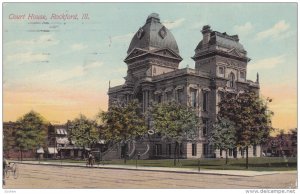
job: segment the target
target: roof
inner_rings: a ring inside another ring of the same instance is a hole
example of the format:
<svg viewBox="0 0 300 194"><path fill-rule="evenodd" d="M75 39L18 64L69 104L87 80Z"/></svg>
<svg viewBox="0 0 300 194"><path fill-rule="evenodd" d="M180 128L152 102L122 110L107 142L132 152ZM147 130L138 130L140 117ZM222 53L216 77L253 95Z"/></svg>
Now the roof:
<svg viewBox="0 0 300 194"><path fill-rule="evenodd" d="M128 54L135 48L139 48L149 50L160 48L168 48L175 52L175 53L179 54L179 50L177 44L177 43L173 35L165 26L161 24L160 19L158 14L154 13L153 13L148 16L148 17L144 26L139 29L136 33L132 39L129 47L127 53Z"/></svg>
<svg viewBox="0 0 300 194"><path fill-rule="evenodd" d="M41 147L37 149L36 152L36 153L41 154L45 153L44 152L44 149Z"/></svg>
<svg viewBox="0 0 300 194"><path fill-rule="evenodd" d="M228 35L226 32L222 33L221 33L217 31L210 31L210 27L204 26L203 28L207 27L206 28L205 31L206 33L210 33L210 36L209 45L214 45L223 47L228 49L232 49L234 48L242 52L245 52L245 50L243 46L239 41L238 35ZM196 49L196 50L201 49L203 46L202 39L197 46Z"/></svg>
<svg viewBox="0 0 300 194"><path fill-rule="evenodd" d="M222 34L218 32L214 32L211 34L215 33L215 36L212 37L211 42L214 43L214 41L216 45L224 47L230 49L234 48L240 50L240 51L244 51L244 49L243 45L238 42L238 39L235 39L231 36L225 35L227 34Z"/></svg>
<svg viewBox="0 0 300 194"><path fill-rule="evenodd" d="M57 129L56 130L56 134L63 135L67 135L67 130L63 128L59 128Z"/></svg>
<svg viewBox="0 0 300 194"><path fill-rule="evenodd" d="M49 154L53 154L58 153L57 149L54 147L48 147L48 152Z"/></svg>
<svg viewBox="0 0 300 194"><path fill-rule="evenodd" d="M69 144L69 141L67 137L56 137L56 143L59 144Z"/></svg>

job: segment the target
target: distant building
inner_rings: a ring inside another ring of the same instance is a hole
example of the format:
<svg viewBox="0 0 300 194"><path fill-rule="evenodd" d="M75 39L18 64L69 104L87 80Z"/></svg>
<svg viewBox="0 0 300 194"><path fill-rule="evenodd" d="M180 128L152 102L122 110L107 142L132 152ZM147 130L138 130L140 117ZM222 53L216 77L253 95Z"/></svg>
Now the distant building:
<svg viewBox="0 0 300 194"><path fill-rule="evenodd" d="M45 137L46 143L44 147L36 148L28 150L22 150L22 158L47 158L83 158L83 148L75 145L74 146L75 142L70 142L69 140L67 126L65 125L49 125L47 133ZM17 127L16 122L3 122L3 146L4 156L7 158L21 159L21 154L20 149L16 143L16 137ZM85 149L88 151L91 149L87 148Z"/></svg>
<svg viewBox="0 0 300 194"><path fill-rule="evenodd" d="M286 133L288 134L282 133L284 134L278 134L278 135L274 137L270 137L268 141L264 146L263 144L262 150L265 156L269 156L280 157L284 156L291 157L296 157L297 155L297 134L295 137L295 134L291 133Z"/></svg>
<svg viewBox="0 0 300 194"><path fill-rule="evenodd" d="M179 69L179 64L182 60L176 41L173 35L160 21L159 15L154 13L148 16L145 24L134 35L129 46L126 57L124 61L127 65L127 74L124 84L109 88L109 106L115 101L124 102L126 103L133 99L137 99L143 107L143 111L147 111L151 101L159 102L164 102L175 100L179 103L191 106L196 109L198 115L204 127L199 130L199 140L192 142L186 141L181 144L181 158L188 158L211 157L221 157L225 156L225 152L215 151L208 143L207 136L209 132L208 123L215 120L218 112L218 107L217 105L225 91L236 93L240 91L248 90L253 91L258 93L260 88L258 75L256 82L247 79L247 64L250 60L247 55L247 52L241 44L237 35L230 35L214 31L207 25L202 28L202 32L203 38L196 47L194 56L192 58L195 62L195 69L186 67L188 68ZM151 158L155 157L164 158L171 158L176 145L169 141L163 141L158 137L153 140L148 140L152 145L144 158ZM229 157L243 157L245 152L239 149L229 150ZM249 148L249 157L256 156L260 156L260 146L255 146ZM147 149L144 142L140 142L139 145ZM138 144L134 147L139 147Z"/></svg>
<svg viewBox="0 0 300 194"><path fill-rule="evenodd" d="M49 158L60 158L64 159L69 158L79 158L77 159L84 157L84 153L83 148L84 147L76 146L76 142L72 142L70 139L68 130L67 125L56 125L58 126L54 126L54 131L49 138L48 150ZM89 151L91 149L87 148L86 147L86 151Z"/></svg>

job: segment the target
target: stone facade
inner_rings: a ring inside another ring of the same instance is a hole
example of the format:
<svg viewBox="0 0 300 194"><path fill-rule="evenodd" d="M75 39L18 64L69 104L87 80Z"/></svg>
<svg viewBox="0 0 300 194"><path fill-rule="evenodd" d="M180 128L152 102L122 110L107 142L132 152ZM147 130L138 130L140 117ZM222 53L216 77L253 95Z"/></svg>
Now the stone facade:
<svg viewBox="0 0 300 194"><path fill-rule="evenodd" d="M203 127L199 131L199 138L194 142L183 142L180 148L181 158L222 157L219 151L213 149L208 143L207 136L209 132L208 123L215 120L218 112L218 103L221 99L222 93L226 91L233 92L248 90L259 92L259 81L257 77L256 83L246 79L247 75L247 63L251 60L247 57L247 53L239 42L238 35L229 36L228 34L210 30L210 26L204 26L202 30L203 38L199 43L195 50L195 54L192 58L195 62L195 69L189 68L178 69L178 66L182 59L175 39L169 30L161 24L157 14L151 14L147 19L146 23L134 36L130 44L127 55L124 61L127 65L128 69L124 84L119 86L110 87L108 92L109 98L109 107L113 101L117 101L125 103L133 99L138 99L142 106L144 111L147 111L152 101L159 102L164 102L173 100L195 108ZM143 143L147 142L151 145L147 153L147 157L172 158L176 144L170 140L162 140L157 137L151 137L154 139L146 139ZM260 156L260 149L258 145L256 149L257 153L256 156ZM249 157L253 156L253 152L249 151ZM234 155L239 158L239 153Z"/></svg>

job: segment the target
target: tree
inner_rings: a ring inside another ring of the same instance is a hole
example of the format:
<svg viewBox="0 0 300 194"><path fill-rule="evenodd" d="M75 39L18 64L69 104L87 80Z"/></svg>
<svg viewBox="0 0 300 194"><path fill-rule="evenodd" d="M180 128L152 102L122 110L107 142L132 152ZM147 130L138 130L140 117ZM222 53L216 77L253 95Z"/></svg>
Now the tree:
<svg viewBox="0 0 300 194"><path fill-rule="evenodd" d="M226 166L228 163L228 149L232 149L235 147L236 143L236 132L234 123L227 119L221 118L217 120L217 121L213 126L211 131L209 135L209 143L215 147L213 148L220 149L220 153L223 150L225 150L226 154Z"/></svg>
<svg viewBox="0 0 300 194"><path fill-rule="evenodd" d="M295 141L293 139L293 132L296 132L292 130L289 131L289 133L284 133L286 132L282 129L277 129L277 130L279 133L274 137L270 138L269 143L274 150L275 148L275 152L277 156L281 156L283 157L288 156L294 154L293 152L290 153L289 151L285 152L284 149L284 148L287 144L288 146L291 140L292 144L293 147ZM296 138L295 140L297 140Z"/></svg>
<svg viewBox="0 0 300 194"><path fill-rule="evenodd" d="M153 120L153 123L156 133L160 133L163 137L169 138L175 141L174 160L174 165L176 165L176 158L180 159L179 158L179 144L184 140L193 140L197 137L199 126L199 119L196 114L194 110L190 107L171 101L173 102L154 104L150 111L150 114Z"/></svg>
<svg viewBox="0 0 300 194"><path fill-rule="evenodd" d="M16 137L16 127L15 123L11 122L6 122L8 123L3 123L3 151L7 153L7 157L9 158L9 150L14 148L15 147Z"/></svg>
<svg viewBox="0 0 300 194"><path fill-rule="evenodd" d="M268 103L273 101L270 98L264 99L259 98L259 95L253 92L249 91L244 91L246 92L236 94L232 93L225 93L224 97L219 104L220 110L218 116L221 118L229 119L231 121L235 124L237 139L237 146L241 147L246 149L246 168L248 168L248 147L251 145L258 145L266 141L270 133L273 129L271 125L271 117L274 113L268 109Z"/></svg>
<svg viewBox="0 0 300 194"><path fill-rule="evenodd" d="M291 132L291 136L292 146L294 149L293 150L293 154L292 152L293 156L296 156L297 154L297 128L294 129L293 129L289 132Z"/></svg>
<svg viewBox="0 0 300 194"><path fill-rule="evenodd" d="M81 147L83 147L84 150L84 152L86 147L90 148L92 144L96 144L99 139L99 131L98 133L96 122L92 120L90 120L85 116L81 114L80 114L78 118L76 118L73 120L68 122L68 126L70 138L75 144Z"/></svg>
<svg viewBox="0 0 300 194"><path fill-rule="evenodd" d="M138 136L144 135L147 131L145 117L137 101L132 101L127 104L121 104L115 103L109 108L107 112L100 112L98 116L102 120L103 124L102 126L103 134L106 140L117 142L123 142L125 149L124 157L124 161L126 164L127 152L127 145L130 140L132 140Z"/></svg>
<svg viewBox="0 0 300 194"><path fill-rule="evenodd" d="M19 148L21 155L21 161L22 159L22 154L24 150L36 149L40 147L44 147L46 144L46 140L47 128L49 124L40 114L34 111L30 111L30 112L26 114L17 120L16 125L17 129L16 134L16 144Z"/></svg>

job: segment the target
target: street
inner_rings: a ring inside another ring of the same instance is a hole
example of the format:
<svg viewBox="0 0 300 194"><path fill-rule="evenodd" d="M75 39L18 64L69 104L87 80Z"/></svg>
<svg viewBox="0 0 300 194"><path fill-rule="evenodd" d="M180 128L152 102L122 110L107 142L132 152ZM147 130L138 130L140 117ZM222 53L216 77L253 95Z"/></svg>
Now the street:
<svg viewBox="0 0 300 194"><path fill-rule="evenodd" d="M6 185L2 188L7 189L75 189L77 188L88 189L92 188L97 189L123 189L127 188L152 189L162 188L175 189L242 189L277 188L296 188L297 172L286 172L278 174L266 175L250 177L219 175L195 174L163 172L140 171L130 170L100 169L80 167L51 166L41 165L33 165L19 164L20 175L18 179L14 179L11 175L6 181Z"/></svg>

